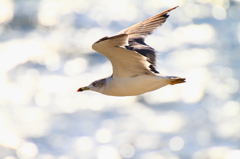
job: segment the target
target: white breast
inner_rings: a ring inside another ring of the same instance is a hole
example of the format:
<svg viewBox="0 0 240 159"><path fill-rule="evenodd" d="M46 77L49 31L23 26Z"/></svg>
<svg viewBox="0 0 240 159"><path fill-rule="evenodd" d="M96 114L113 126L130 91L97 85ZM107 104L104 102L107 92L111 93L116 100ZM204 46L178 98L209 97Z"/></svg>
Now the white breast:
<svg viewBox="0 0 240 159"><path fill-rule="evenodd" d="M168 84L168 79L160 77L161 76L142 75L139 76L124 78L109 79L104 89L102 89L100 93L107 94L105 95L122 96L132 96L141 94L158 89Z"/></svg>

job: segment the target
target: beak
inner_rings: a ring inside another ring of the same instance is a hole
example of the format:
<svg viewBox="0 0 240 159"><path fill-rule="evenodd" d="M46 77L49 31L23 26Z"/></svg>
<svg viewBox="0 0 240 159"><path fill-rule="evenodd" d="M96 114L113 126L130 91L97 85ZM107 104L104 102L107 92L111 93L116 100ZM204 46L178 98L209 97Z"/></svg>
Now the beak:
<svg viewBox="0 0 240 159"><path fill-rule="evenodd" d="M82 87L77 90L77 92L81 92L87 90L91 89L90 88L86 86L87 87Z"/></svg>

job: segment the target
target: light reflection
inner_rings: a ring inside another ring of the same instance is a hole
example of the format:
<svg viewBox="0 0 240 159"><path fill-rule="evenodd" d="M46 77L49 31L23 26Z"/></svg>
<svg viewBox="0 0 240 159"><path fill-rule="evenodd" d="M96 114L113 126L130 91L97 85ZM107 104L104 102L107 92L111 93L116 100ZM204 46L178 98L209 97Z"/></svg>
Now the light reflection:
<svg viewBox="0 0 240 159"><path fill-rule="evenodd" d="M206 145L210 143L211 139L211 134L209 132L205 131L200 131L198 132L196 138L197 136L197 142L201 145Z"/></svg>
<svg viewBox="0 0 240 159"><path fill-rule="evenodd" d="M19 88L15 88L10 86L12 85L8 85L11 87L4 87L5 90L3 92L5 95L6 99L11 101L12 104L19 104L19 105L23 104L24 105L25 103L26 105L29 99L29 97L27 93L23 90Z"/></svg>
<svg viewBox="0 0 240 159"><path fill-rule="evenodd" d="M150 152L143 154L141 158L139 159L181 159L179 158L175 155L169 152L164 151L160 152L159 151L155 152Z"/></svg>
<svg viewBox="0 0 240 159"><path fill-rule="evenodd" d="M40 10L38 16L38 20L41 25L48 26L52 26L58 24L62 15L66 14L70 14L72 12L76 12L80 14L86 13L89 8L89 4L88 2L83 0L79 1L74 1L75 3L73 4L66 0L59 1L53 0L42 0L40 4Z"/></svg>
<svg viewBox="0 0 240 159"><path fill-rule="evenodd" d="M193 24L185 27L181 27L177 28L174 32L175 42L176 44L174 45L181 45L184 43L194 44L198 45L202 45L212 43L214 43L215 39L215 31L213 27L211 25L207 24L201 24L199 25Z"/></svg>
<svg viewBox="0 0 240 159"><path fill-rule="evenodd" d="M16 152L17 152L17 156L20 158L34 158L38 153L38 148L34 143L26 142L24 143L18 148Z"/></svg>
<svg viewBox="0 0 240 159"><path fill-rule="evenodd" d="M198 103L204 96L204 91L202 81L199 79L189 79L187 84L186 86L182 91L182 98L184 102L189 103ZM196 72L198 72L197 70ZM203 75L202 73L201 75Z"/></svg>
<svg viewBox="0 0 240 159"><path fill-rule="evenodd" d="M59 70L60 64L60 59L58 55L53 55L49 57L45 60L45 64L48 70L53 71L57 70L58 68Z"/></svg>
<svg viewBox="0 0 240 159"><path fill-rule="evenodd" d="M211 148L208 152L208 157L211 159L220 158L220 159L224 157L222 156L225 156L228 150L228 148L226 147L222 147L218 146L220 147L215 147Z"/></svg>
<svg viewBox="0 0 240 159"><path fill-rule="evenodd" d="M240 17L238 16L240 12L240 8L236 6L231 6L229 9L229 15L232 19L236 20L240 20Z"/></svg>
<svg viewBox="0 0 240 159"><path fill-rule="evenodd" d="M69 83L67 78L63 76L42 76L40 81L39 86L38 84L40 90L48 92L57 92L64 91L69 89Z"/></svg>
<svg viewBox="0 0 240 159"><path fill-rule="evenodd" d="M226 82L228 86L228 93L234 94L238 92L239 90L239 81L237 79L233 78L229 78L229 80L228 78Z"/></svg>
<svg viewBox="0 0 240 159"><path fill-rule="evenodd" d="M60 148L61 146L62 144L63 146L64 141L66 138L66 136L65 135L55 134L51 133L53 134L51 134L48 136L47 137L47 145L48 143L51 147L56 148ZM62 125L60 126L65 127L67 123L65 122L64 124L63 122L61 123ZM75 147L75 143L73 143L73 147Z"/></svg>
<svg viewBox="0 0 240 159"><path fill-rule="evenodd" d="M203 123L207 118L207 115L205 111L201 109L198 109L194 111L192 115L193 115L193 118L196 123L199 124Z"/></svg>
<svg viewBox="0 0 240 159"><path fill-rule="evenodd" d="M112 137L112 133L107 129L102 128L102 129L97 130L96 135L95 133L95 138L96 138L98 142L103 143L107 143L111 141Z"/></svg>
<svg viewBox="0 0 240 159"><path fill-rule="evenodd" d="M172 150L174 151L178 151L182 149L183 148L185 143L184 144L184 140L180 137L176 136L177 137L173 137L170 141L169 145Z"/></svg>
<svg viewBox="0 0 240 159"><path fill-rule="evenodd" d="M213 0L198 0L198 2L203 3L209 3Z"/></svg>
<svg viewBox="0 0 240 159"><path fill-rule="evenodd" d="M167 87L169 88L165 88L158 90L157 90L153 92L149 92L149 93L144 95L144 99L145 99L147 103L152 104L164 103L171 102L179 101L181 96L180 92L182 91L179 89L178 89L171 87Z"/></svg>
<svg viewBox="0 0 240 159"><path fill-rule="evenodd" d="M236 119L231 121L226 121L218 124L216 130L217 135L221 137L222 138L228 138L234 136L238 136L238 131L240 128L238 121Z"/></svg>
<svg viewBox="0 0 240 159"><path fill-rule="evenodd" d="M211 7L210 7L206 5L198 5L198 6L200 10L200 12L198 18L203 18L201 19L207 18L211 16Z"/></svg>
<svg viewBox="0 0 240 159"><path fill-rule="evenodd" d="M14 4L12 0L1 0L0 3L0 23L6 23L12 20L14 13Z"/></svg>
<svg viewBox="0 0 240 159"><path fill-rule="evenodd" d="M230 95L229 89L230 91L231 87L225 83L221 81L218 79L212 79L214 80L210 81L207 88L208 88L207 92L208 92L220 99L229 99ZM216 89L217 88L219 89Z"/></svg>
<svg viewBox="0 0 240 159"><path fill-rule="evenodd" d="M0 127L0 145L5 146L3 147L8 147L12 149L17 149L19 146L22 140L21 139L21 138L14 133L10 131L3 127Z"/></svg>
<svg viewBox="0 0 240 159"><path fill-rule="evenodd" d="M52 155L46 154L42 155L39 155L39 158L42 159L54 159L56 158Z"/></svg>
<svg viewBox="0 0 240 159"><path fill-rule="evenodd" d="M105 27L103 26L107 26L110 25L111 21L111 18L108 18L110 17L104 14L98 14L96 19L99 25Z"/></svg>
<svg viewBox="0 0 240 159"><path fill-rule="evenodd" d="M126 145L121 146L120 151L121 156L124 158L132 158L133 157L135 153L135 149L132 145L128 144L124 144Z"/></svg>
<svg viewBox="0 0 240 159"><path fill-rule="evenodd" d="M106 103L102 100L102 98L98 96L93 96L95 97L91 99L93 100L89 100L88 103L85 104L87 104L89 109L96 111L102 110L105 106Z"/></svg>
<svg viewBox="0 0 240 159"><path fill-rule="evenodd" d="M1 36L0 53L0 130L0 143L2 148L0 152L4 159L29 158L55 158L64 159L80 156L87 158L110 159L118 159L136 156L141 159L167 159L181 159L183 154L192 159L214 158L239 159L239 150L235 150L239 136L239 103L236 99L239 95L238 57L236 51L240 40L239 27L239 7L228 0L200 0L188 2L184 0L162 1L149 0L135 1L87 0L71 1L44 0L27 2L23 1L0 0L0 32ZM168 20L147 39L146 43L155 48L158 53L157 57L162 60L158 65L161 73L177 75L188 78L185 84L172 87L170 86L135 97L116 97L106 96L93 92L75 93L76 89L81 86L87 85L94 80L112 74L111 65L107 59L92 50L91 45L100 38L113 35L122 29L164 10L178 5L180 7L170 13ZM185 137L184 140L180 137L183 130L196 134L196 138ZM191 152L186 148L190 142L197 148L198 152ZM203 125L200 129L189 129L192 124ZM216 147L219 140L226 147ZM24 6L28 6L28 12L24 11ZM73 142L65 143L66 139ZM98 127L88 126L94 124ZM216 19L222 22L216 23ZM46 148L49 154L45 154ZM169 134L174 136L169 138Z"/></svg>
<svg viewBox="0 0 240 159"><path fill-rule="evenodd" d="M83 136L85 137L80 137L76 139L75 138L74 147L77 151L89 151L93 148L93 144L94 145L92 140L91 137Z"/></svg>
<svg viewBox="0 0 240 159"><path fill-rule="evenodd" d="M171 133L179 131L184 125L185 122L184 121L183 117L176 113L172 111L170 112L169 112L163 115L157 117L157 121L156 125L159 131L167 133Z"/></svg>
<svg viewBox="0 0 240 159"><path fill-rule="evenodd" d="M108 145L104 145L106 146L99 146L97 155L97 159L121 159L121 157L119 155L118 150L117 152L116 148L113 147Z"/></svg>
<svg viewBox="0 0 240 159"><path fill-rule="evenodd" d="M50 101L50 98L48 93L44 92L38 92L35 96L35 101L38 106L43 106L43 107L48 105Z"/></svg>
<svg viewBox="0 0 240 159"><path fill-rule="evenodd" d="M3 159L18 159L16 157L12 156L8 156Z"/></svg>
<svg viewBox="0 0 240 159"><path fill-rule="evenodd" d="M102 127L107 129L112 132L114 132L116 129L116 125L115 121L114 121L110 119L106 119L108 120L104 120L101 125Z"/></svg>
<svg viewBox="0 0 240 159"><path fill-rule="evenodd" d="M206 70L205 66L213 62L215 58L215 53L213 50L209 49L205 49L195 48L196 49L182 50L174 51L170 56L169 54L169 59L173 64L174 66L181 65L182 68L188 68L192 66L194 66L195 70L201 68L197 68L202 66L203 68L200 70ZM208 71L209 70L205 71L208 72Z"/></svg>
<svg viewBox="0 0 240 159"><path fill-rule="evenodd" d="M216 6L214 7L213 7L212 11L212 15L215 19L220 20L224 20L225 19L227 15L225 9L222 7Z"/></svg>
<svg viewBox="0 0 240 159"><path fill-rule="evenodd" d="M192 159L202 159L207 158L207 156L206 152L198 151L194 153L192 157Z"/></svg>
<svg viewBox="0 0 240 159"><path fill-rule="evenodd" d="M197 18L199 16L200 12L199 6L196 4L192 3L188 3L184 8L184 10L187 16L189 16L191 18Z"/></svg>
<svg viewBox="0 0 240 159"><path fill-rule="evenodd" d="M156 135L143 134L139 134L139 136L138 134L134 145L136 145L136 148L139 149L146 149L144 150L153 149L157 149L161 143L161 141L162 141L160 137Z"/></svg>
<svg viewBox="0 0 240 159"><path fill-rule="evenodd" d="M213 147L208 150L210 151L199 151L195 153L194 152L193 159L201 159L205 158L214 159L238 159L240 156L240 151L238 149L234 149L230 150L229 148L225 147L215 146L217 147Z"/></svg>
<svg viewBox="0 0 240 159"><path fill-rule="evenodd" d="M76 12L80 14L82 14L86 13L89 9L90 5L88 1L89 0L82 0L80 1L76 1L74 2L78 4L76 6L74 3L74 6L77 7L73 10Z"/></svg>
<svg viewBox="0 0 240 159"><path fill-rule="evenodd" d="M79 103L75 103L71 100L68 98L64 98L68 95L65 93L58 93L55 97L54 101L57 107L58 108L54 108L54 112L57 113L73 113L77 111L79 108L80 110Z"/></svg>
<svg viewBox="0 0 240 159"><path fill-rule="evenodd" d="M66 156L62 156L57 159L70 159Z"/></svg>
<svg viewBox="0 0 240 159"><path fill-rule="evenodd" d="M229 101L223 106L222 111L223 112L225 116L229 117L233 117L238 115L240 111L240 104L238 102L234 101Z"/></svg>
<svg viewBox="0 0 240 159"><path fill-rule="evenodd" d="M68 76L72 76L77 75L81 73L85 70L86 70L87 65L87 61L85 59L79 58L77 58L66 62L64 66L64 71Z"/></svg>
<svg viewBox="0 0 240 159"><path fill-rule="evenodd" d="M226 158L227 159L236 159L240 158L240 150L231 150L227 153Z"/></svg>
<svg viewBox="0 0 240 159"><path fill-rule="evenodd" d="M38 107L30 108L22 107L17 109L17 114L15 111L13 119L17 121L13 122L16 123L14 127L12 127L15 131L18 134L22 136L34 137L39 138L37 137L41 137L47 134L49 130L50 122L48 122L50 119L49 113L50 115L50 113L42 109L42 107Z"/></svg>

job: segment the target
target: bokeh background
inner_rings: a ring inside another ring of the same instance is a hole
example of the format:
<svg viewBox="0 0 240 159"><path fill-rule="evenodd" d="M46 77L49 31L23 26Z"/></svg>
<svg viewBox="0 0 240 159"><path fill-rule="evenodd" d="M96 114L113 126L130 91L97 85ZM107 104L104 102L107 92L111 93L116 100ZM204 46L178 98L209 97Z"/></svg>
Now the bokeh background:
<svg viewBox="0 0 240 159"><path fill-rule="evenodd" d="M123 159L127 158L136 159L240 159L240 95L239 91L240 67L240 0L14 0L0 0L0 159ZM123 29L174 6L181 6L171 12L167 21L150 36L145 41L158 51L158 70L162 73L168 75L175 75L188 78L186 83L167 87L142 95L131 97L114 97L88 91L81 93L75 92L79 87L88 85L94 80L111 75L111 65L105 57L91 49L91 44L104 36L111 36Z"/></svg>

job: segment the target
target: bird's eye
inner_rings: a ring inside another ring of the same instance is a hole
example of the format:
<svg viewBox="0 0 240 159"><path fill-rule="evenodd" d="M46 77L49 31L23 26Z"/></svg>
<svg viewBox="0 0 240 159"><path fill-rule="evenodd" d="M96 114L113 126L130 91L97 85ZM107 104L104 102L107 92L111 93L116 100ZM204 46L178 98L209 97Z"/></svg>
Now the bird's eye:
<svg viewBox="0 0 240 159"><path fill-rule="evenodd" d="M91 84L95 87L96 86L96 82L94 82Z"/></svg>

